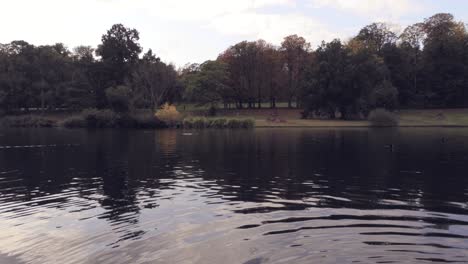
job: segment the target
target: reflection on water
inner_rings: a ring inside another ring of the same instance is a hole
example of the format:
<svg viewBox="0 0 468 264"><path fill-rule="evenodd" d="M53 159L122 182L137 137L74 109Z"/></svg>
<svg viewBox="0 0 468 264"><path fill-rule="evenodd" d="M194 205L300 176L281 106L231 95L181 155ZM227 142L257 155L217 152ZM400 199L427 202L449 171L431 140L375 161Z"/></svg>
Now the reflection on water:
<svg viewBox="0 0 468 264"><path fill-rule="evenodd" d="M246 131L195 131L189 134L178 131L102 131L39 129L35 130L6 130L0 135L0 263L291 263L385 263L468 262L468 129L338 129L277 129Z"/></svg>

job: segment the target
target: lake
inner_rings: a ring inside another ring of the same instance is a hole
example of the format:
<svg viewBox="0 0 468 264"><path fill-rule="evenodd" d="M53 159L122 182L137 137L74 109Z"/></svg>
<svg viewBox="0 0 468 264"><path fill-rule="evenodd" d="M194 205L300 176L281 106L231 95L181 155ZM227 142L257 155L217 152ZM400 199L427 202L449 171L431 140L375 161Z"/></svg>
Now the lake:
<svg viewBox="0 0 468 264"><path fill-rule="evenodd" d="M329 129L264 129L227 131L125 130L12 129L0 131L0 263L225 263L391 263L468 262L468 128Z"/></svg>

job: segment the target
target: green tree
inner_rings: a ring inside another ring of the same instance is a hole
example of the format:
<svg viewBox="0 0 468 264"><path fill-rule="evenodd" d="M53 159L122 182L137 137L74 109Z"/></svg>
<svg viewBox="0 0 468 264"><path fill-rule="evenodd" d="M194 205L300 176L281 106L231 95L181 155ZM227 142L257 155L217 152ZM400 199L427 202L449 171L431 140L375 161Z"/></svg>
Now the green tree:
<svg viewBox="0 0 468 264"><path fill-rule="evenodd" d="M297 96L303 79L304 71L309 58L310 44L302 37L295 35L291 35L284 38L280 49L283 55L284 68L287 73L287 90L286 94L288 102L288 107L291 108L292 106L292 102L295 98L297 102L298 100Z"/></svg>
<svg viewBox="0 0 468 264"><path fill-rule="evenodd" d="M107 86L122 85L129 76L131 71L131 67L139 60L139 54L143 51L139 43L139 32L135 29L128 28L121 24L114 24L102 37L102 44L99 45L96 51L96 55L100 56L108 72L108 81Z"/></svg>
<svg viewBox="0 0 468 264"><path fill-rule="evenodd" d="M387 24L383 23L373 23L361 29L356 37L356 39L362 42L365 47L377 53L379 53L385 45L390 44L395 44L398 38L398 36L391 30Z"/></svg>
<svg viewBox="0 0 468 264"><path fill-rule="evenodd" d="M375 108L382 108L393 111L398 107L398 90L389 80L385 80L377 86L375 90L373 90L370 98L372 107Z"/></svg>
<svg viewBox="0 0 468 264"><path fill-rule="evenodd" d="M109 103L112 109L117 112L121 113L125 113L130 111L132 106L131 101L131 96L132 92L130 88L126 86L120 85L122 86L112 87L106 89L106 95Z"/></svg>
<svg viewBox="0 0 468 264"><path fill-rule="evenodd" d="M466 69L466 61L465 57L466 53L467 33L463 23L455 21L453 15L442 13L432 16L424 21L424 30L427 36L424 42L423 59L424 83L425 82L427 103L434 106L445 107L454 107L466 105L468 92L467 90Z"/></svg>
<svg viewBox="0 0 468 264"><path fill-rule="evenodd" d="M73 49L71 56L72 66L70 83L65 92L66 94L66 106L72 109L82 109L94 107L96 106L95 99L95 90L91 78L93 66L95 62L94 53L94 49L90 46L78 46Z"/></svg>
<svg viewBox="0 0 468 264"><path fill-rule="evenodd" d="M185 98L189 98L190 101L194 101L204 105L208 104L212 107L216 107L218 104L222 103L226 104L231 92L230 87L227 85L228 81L227 65L220 61L207 61L200 65L198 69L187 76L184 80L186 87Z"/></svg>
<svg viewBox="0 0 468 264"><path fill-rule="evenodd" d="M177 87L177 73L172 65L167 65L154 55L150 49L136 65L135 65L130 83L134 91L136 104L141 107L148 107L154 110L158 108L164 103L172 100L174 96L174 93Z"/></svg>
<svg viewBox="0 0 468 264"><path fill-rule="evenodd" d="M315 63L306 70L306 85L302 94L305 101L305 111L306 115L313 113L320 115L326 115L331 118L335 118L338 111L342 119L356 118L367 115L372 106L370 98L375 88L383 82L388 74L386 67L381 59L374 54L365 44L353 42L349 45L343 45L340 40L335 40L329 43L322 43L315 53Z"/></svg>
<svg viewBox="0 0 468 264"><path fill-rule="evenodd" d="M251 42L243 41L230 47L217 58L226 64L228 68L230 84L229 84L233 89L233 93L238 108L242 108L244 103L247 102L250 108L254 107L255 99L256 68L258 67L257 56L257 47L255 42Z"/></svg>

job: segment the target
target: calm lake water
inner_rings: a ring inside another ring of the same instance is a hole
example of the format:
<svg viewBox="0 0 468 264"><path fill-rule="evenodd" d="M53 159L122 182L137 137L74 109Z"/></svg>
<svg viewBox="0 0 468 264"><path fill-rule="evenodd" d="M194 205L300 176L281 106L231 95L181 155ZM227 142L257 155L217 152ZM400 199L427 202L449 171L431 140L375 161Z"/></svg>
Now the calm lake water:
<svg viewBox="0 0 468 264"><path fill-rule="evenodd" d="M153 131L30 129L0 131L0 263L225 263L389 263L468 262L468 129L429 128L425 129L258 129L250 131Z"/></svg>

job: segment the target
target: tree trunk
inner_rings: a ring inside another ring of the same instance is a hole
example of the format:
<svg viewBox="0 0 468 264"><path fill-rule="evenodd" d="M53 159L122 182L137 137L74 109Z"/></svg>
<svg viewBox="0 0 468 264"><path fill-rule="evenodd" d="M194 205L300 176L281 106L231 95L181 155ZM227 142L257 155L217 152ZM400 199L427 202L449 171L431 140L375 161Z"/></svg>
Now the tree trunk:
<svg viewBox="0 0 468 264"><path fill-rule="evenodd" d="M45 103L44 92L44 85L42 82L41 87L41 96L40 94L41 98L41 114L44 114Z"/></svg>
<svg viewBox="0 0 468 264"><path fill-rule="evenodd" d="M347 116L346 109L343 107L340 108L341 118L342 120L346 120L347 118Z"/></svg>

